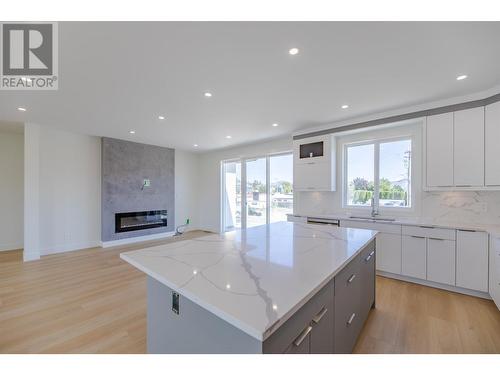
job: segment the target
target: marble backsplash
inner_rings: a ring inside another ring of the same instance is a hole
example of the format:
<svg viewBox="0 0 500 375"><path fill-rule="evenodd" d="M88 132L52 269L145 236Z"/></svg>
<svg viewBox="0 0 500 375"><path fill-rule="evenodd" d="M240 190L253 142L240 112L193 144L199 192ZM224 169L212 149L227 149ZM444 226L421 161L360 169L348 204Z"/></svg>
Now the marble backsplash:
<svg viewBox="0 0 500 375"><path fill-rule="evenodd" d="M392 216L399 216L418 217L428 219L468 223L489 224L500 224L500 191L451 191L449 192L420 192L419 201L414 211L399 214L395 213L389 214ZM344 209L341 206L340 196L339 192L301 192L295 194L295 199L294 214L326 214L345 213L349 211Z"/></svg>
<svg viewBox="0 0 500 375"><path fill-rule="evenodd" d="M487 224L500 224L500 192L492 191L456 191L452 192L422 192L421 217L429 217L434 219Z"/></svg>

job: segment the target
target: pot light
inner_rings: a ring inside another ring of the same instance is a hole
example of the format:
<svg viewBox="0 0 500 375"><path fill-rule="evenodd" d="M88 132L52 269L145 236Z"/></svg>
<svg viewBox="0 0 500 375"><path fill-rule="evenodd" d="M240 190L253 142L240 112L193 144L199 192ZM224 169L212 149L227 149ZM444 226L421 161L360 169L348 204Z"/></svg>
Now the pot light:
<svg viewBox="0 0 500 375"><path fill-rule="evenodd" d="M18 107L17 110L22 112L26 112L27 110L27 109L22 107Z"/></svg>
<svg viewBox="0 0 500 375"><path fill-rule="evenodd" d="M341 106L342 109L346 109L349 108L349 105L345 104Z"/></svg>
<svg viewBox="0 0 500 375"><path fill-rule="evenodd" d="M131 134L135 134L136 133L135 130L130 130L129 133Z"/></svg>
<svg viewBox="0 0 500 375"><path fill-rule="evenodd" d="M297 55L299 53L299 49L294 47L295 48L291 48L289 51L289 54L292 55Z"/></svg>
<svg viewBox="0 0 500 375"><path fill-rule="evenodd" d="M198 147L198 144L194 144L193 147Z"/></svg>
<svg viewBox="0 0 500 375"><path fill-rule="evenodd" d="M226 284L226 289L230 289L231 287L231 285L230 284Z"/></svg>
<svg viewBox="0 0 500 375"><path fill-rule="evenodd" d="M205 92L204 95L206 97L212 97L212 93L210 92Z"/></svg>
<svg viewBox="0 0 500 375"><path fill-rule="evenodd" d="M277 127L280 125L277 123L273 123L272 125L273 127Z"/></svg>
<svg viewBox="0 0 500 375"><path fill-rule="evenodd" d="M165 118L165 117L161 115L159 116L158 117L159 120L164 120Z"/></svg>
<svg viewBox="0 0 500 375"><path fill-rule="evenodd" d="M233 138L232 137L231 135L228 135L224 138L229 139Z"/></svg>
<svg viewBox="0 0 500 375"><path fill-rule="evenodd" d="M466 75L461 75L457 76L456 80L458 80L458 81L466 79L468 76Z"/></svg>

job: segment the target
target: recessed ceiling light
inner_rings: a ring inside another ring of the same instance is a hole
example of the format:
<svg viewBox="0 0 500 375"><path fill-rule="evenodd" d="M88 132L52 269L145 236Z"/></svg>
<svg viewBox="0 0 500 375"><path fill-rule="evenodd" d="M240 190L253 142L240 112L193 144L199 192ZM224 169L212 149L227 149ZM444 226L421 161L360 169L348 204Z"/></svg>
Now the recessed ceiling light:
<svg viewBox="0 0 500 375"><path fill-rule="evenodd" d="M27 111L27 109L22 107L18 107L18 109L17 107L18 111L22 111L23 112Z"/></svg>
<svg viewBox="0 0 500 375"><path fill-rule="evenodd" d="M460 75L458 76L457 76L456 80L463 80L467 78L469 76L465 75Z"/></svg>
<svg viewBox="0 0 500 375"><path fill-rule="evenodd" d="M349 108L349 105L345 104L341 106L342 109L346 109Z"/></svg>
<svg viewBox="0 0 500 375"><path fill-rule="evenodd" d="M212 97L212 93L210 92L205 92L204 95L206 97Z"/></svg>
<svg viewBox="0 0 500 375"><path fill-rule="evenodd" d="M198 144L195 144L192 146L197 147L198 147Z"/></svg>
<svg viewBox="0 0 500 375"><path fill-rule="evenodd" d="M295 48L291 48L289 51L289 54L292 55L297 55L299 53L299 49L294 47Z"/></svg>
<svg viewBox="0 0 500 375"><path fill-rule="evenodd" d="M136 133L135 130L130 130L129 133L131 134L135 134Z"/></svg>
<svg viewBox="0 0 500 375"><path fill-rule="evenodd" d="M161 115L159 116L158 117L159 120L164 120L165 118L165 117Z"/></svg>
<svg viewBox="0 0 500 375"><path fill-rule="evenodd" d="M231 285L230 284L226 284L226 289L230 289L231 287Z"/></svg>
<svg viewBox="0 0 500 375"><path fill-rule="evenodd" d="M273 127L277 127L280 125L277 123L273 123L272 125Z"/></svg>
<svg viewBox="0 0 500 375"><path fill-rule="evenodd" d="M233 138L232 137L231 135L228 135L224 138L229 139Z"/></svg>

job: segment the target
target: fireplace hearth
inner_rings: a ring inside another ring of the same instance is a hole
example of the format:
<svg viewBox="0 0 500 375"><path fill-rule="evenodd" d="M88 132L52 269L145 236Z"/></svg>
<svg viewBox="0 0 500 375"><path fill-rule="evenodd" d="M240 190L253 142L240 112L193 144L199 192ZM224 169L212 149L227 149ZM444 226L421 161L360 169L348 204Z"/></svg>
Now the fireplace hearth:
<svg viewBox="0 0 500 375"><path fill-rule="evenodd" d="M154 211L129 212L125 213L115 213L115 233L126 232L167 226L167 210L158 210Z"/></svg>

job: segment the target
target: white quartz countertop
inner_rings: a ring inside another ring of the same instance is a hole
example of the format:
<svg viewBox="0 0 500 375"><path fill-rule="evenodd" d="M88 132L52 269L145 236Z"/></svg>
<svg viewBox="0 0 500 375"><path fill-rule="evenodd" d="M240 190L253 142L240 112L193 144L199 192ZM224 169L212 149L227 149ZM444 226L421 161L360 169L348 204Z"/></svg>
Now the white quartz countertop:
<svg viewBox="0 0 500 375"><path fill-rule="evenodd" d="M266 225L167 244L120 254L121 258L165 285L231 324L257 339L263 341L300 308L331 279L376 236L377 232L369 230L321 226L299 223L279 222Z"/></svg>
<svg viewBox="0 0 500 375"><path fill-rule="evenodd" d="M476 223L468 223L457 221L452 221L429 218L417 217L393 217L395 221L389 221L354 218L350 216L366 216L364 215L350 215L341 213L337 214L318 214L312 213L310 214L303 214L291 215L293 216L317 218L359 221L370 222L376 222L386 224L408 225L419 226L431 226L439 228L470 230L474 230L487 232L495 237L500 238L500 225ZM386 217L384 214L380 217Z"/></svg>

